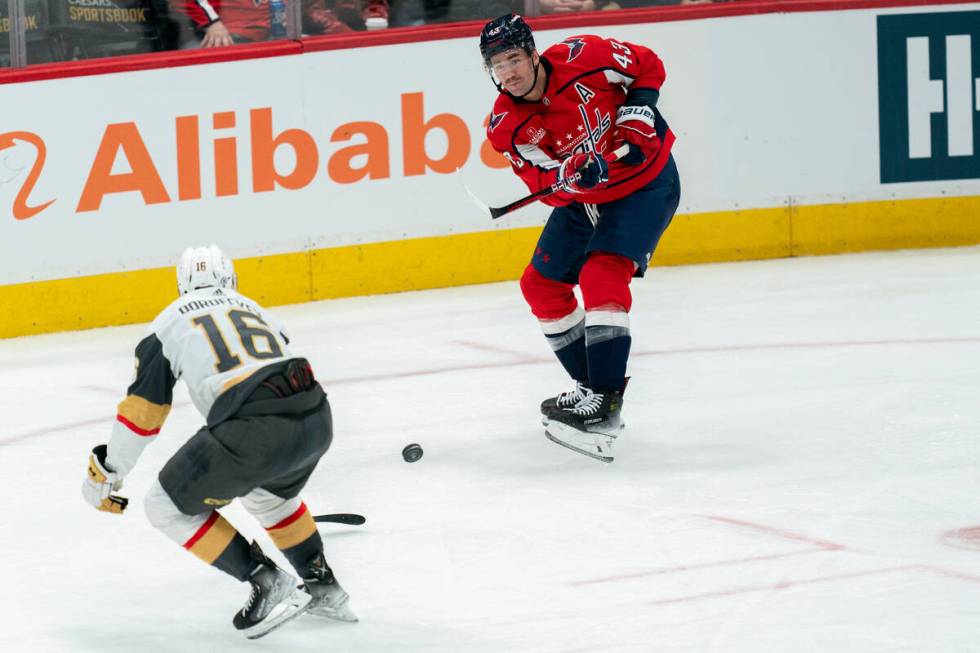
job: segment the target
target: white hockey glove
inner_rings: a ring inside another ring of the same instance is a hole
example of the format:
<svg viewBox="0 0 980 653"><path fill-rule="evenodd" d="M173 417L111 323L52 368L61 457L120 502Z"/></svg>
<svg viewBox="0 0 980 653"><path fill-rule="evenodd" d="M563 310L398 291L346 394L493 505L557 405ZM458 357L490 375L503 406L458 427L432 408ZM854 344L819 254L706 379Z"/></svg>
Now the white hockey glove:
<svg viewBox="0 0 980 653"><path fill-rule="evenodd" d="M118 474L109 470L105 462L107 454L107 445L103 444L95 447L90 455L88 466L87 475L82 487L82 494L86 501L98 510L113 513L122 513L128 505L128 498L112 494L112 492L121 488L123 481Z"/></svg>

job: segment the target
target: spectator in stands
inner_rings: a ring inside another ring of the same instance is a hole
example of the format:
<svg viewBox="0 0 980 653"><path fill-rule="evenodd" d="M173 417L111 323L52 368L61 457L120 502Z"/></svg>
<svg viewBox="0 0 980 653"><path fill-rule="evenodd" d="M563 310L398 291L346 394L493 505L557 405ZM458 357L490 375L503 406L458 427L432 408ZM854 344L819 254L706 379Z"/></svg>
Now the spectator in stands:
<svg viewBox="0 0 980 653"><path fill-rule="evenodd" d="M323 11L331 12L345 25L351 30L370 30L387 28L389 17L389 0L310 0L304 7L304 15L311 16L311 7L314 14ZM346 31L342 29L324 30L318 30L314 27L308 30L307 25L308 21L304 19L304 31L311 34L333 33L333 31Z"/></svg>
<svg viewBox="0 0 980 653"><path fill-rule="evenodd" d="M418 25L461 21L478 19L485 20L501 15L514 12L523 14L525 10L525 0L399 0L392 9L392 24L396 26Z"/></svg>
<svg viewBox="0 0 980 653"><path fill-rule="evenodd" d="M234 44L269 40L270 28L268 0L175 0L183 3L183 10L193 23L200 37L200 48L221 47ZM296 0L303 2L303 32L309 34L329 34L387 27L388 0Z"/></svg>
<svg viewBox="0 0 980 653"><path fill-rule="evenodd" d="M537 0L538 8L541 14L562 13L588 11L592 11L600 8L598 5L604 4L599 0Z"/></svg>
<svg viewBox="0 0 980 653"><path fill-rule="evenodd" d="M603 1L599 0L600 9L607 10L624 9L683 4L700 4L713 2L717 0L609 0Z"/></svg>
<svg viewBox="0 0 980 653"><path fill-rule="evenodd" d="M548 14L603 10L611 10L669 5L702 3L703 2L710 2L714 0L535 0L531 7L533 14Z"/></svg>
<svg viewBox="0 0 980 653"><path fill-rule="evenodd" d="M363 16L368 30L388 28L389 23L389 4L388 0L368 0L363 11Z"/></svg>

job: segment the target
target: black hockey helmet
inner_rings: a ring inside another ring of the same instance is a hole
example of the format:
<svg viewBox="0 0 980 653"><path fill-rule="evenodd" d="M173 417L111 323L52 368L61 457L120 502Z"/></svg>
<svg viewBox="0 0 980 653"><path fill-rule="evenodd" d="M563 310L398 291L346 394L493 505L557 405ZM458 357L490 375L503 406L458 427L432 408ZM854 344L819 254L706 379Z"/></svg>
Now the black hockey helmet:
<svg viewBox="0 0 980 653"><path fill-rule="evenodd" d="M534 38L530 27L519 14L507 14L489 21L483 28L480 38L480 50L485 64L489 69L491 57L502 52L515 48L523 48L529 55L535 48Z"/></svg>

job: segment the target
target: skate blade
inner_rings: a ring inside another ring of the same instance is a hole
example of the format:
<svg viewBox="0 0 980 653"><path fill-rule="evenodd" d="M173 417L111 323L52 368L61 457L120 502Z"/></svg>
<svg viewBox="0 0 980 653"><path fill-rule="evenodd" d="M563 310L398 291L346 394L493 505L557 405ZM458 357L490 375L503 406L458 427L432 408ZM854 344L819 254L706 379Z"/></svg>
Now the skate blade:
<svg viewBox="0 0 980 653"><path fill-rule="evenodd" d="M247 639L258 639L268 634L306 612L312 600L310 595L296 590L288 594L270 613L267 617L257 624L241 631Z"/></svg>
<svg viewBox="0 0 980 653"><path fill-rule="evenodd" d="M311 607L307 612L311 615L323 618L350 623L355 623L359 621L358 617L353 612L346 601L336 608L332 608L325 606L321 606Z"/></svg>
<svg viewBox="0 0 980 653"><path fill-rule="evenodd" d="M542 415L542 424L546 429L553 423L558 424L562 423L557 420L553 420L553 418L547 415ZM615 438L625 430L626 425L625 421L621 421L618 430L620 432L615 435L609 435L608 437Z"/></svg>
<svg viewBox="0 0 980 653"><path fill-rule="evenodd" d="M575 452L608 464L614 461L614 454L611 437L599 434L585 433L557 421L553 421L546 425L545 435L551 441Z"/></svg>

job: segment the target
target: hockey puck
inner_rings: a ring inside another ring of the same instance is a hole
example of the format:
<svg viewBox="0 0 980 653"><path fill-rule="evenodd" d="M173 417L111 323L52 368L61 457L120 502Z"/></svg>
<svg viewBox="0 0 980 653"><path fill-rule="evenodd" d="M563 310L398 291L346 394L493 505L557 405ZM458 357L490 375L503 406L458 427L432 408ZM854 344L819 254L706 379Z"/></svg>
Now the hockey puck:
<svg viewBox="0 0 980 653"><path fill-rule="evenodd" d="M402 451L402 457L406 462L413 463L419 460L423 455L423 450L421 446L415 442L404 447Z"/></svg>

